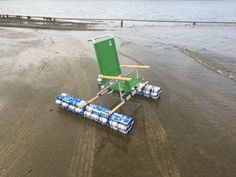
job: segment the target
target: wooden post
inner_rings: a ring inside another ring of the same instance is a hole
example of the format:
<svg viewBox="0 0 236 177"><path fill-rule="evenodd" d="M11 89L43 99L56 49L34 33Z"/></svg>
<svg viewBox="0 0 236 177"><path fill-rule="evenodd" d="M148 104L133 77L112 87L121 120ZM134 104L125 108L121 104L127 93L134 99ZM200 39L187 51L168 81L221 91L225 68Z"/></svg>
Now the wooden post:
<svg viewBox="0 0 236 177"><path fill-rule="evenodd" d="M123 18L121 21L121 28L123 28Z"/></svg>

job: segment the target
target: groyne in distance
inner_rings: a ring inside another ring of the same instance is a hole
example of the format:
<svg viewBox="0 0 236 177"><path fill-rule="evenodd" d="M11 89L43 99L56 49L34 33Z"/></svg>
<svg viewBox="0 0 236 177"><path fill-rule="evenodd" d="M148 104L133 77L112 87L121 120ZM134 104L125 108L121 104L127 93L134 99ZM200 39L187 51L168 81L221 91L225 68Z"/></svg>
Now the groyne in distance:
<svg viewBox="0 0 236 177"><path fill-rule="evenodd" d="M46 28L71 29L88 29L87 27L88 25L101 24L108 24L111 22L116 22L120 23L120 27L122 28L125 26L125 22L139 22L160 23L169 23L190 24L194 25L201 24L209 24L230 25L236 25L236 21L201 21L195 20L197 21L191 20L158 20L138 19L134 19L126 18L122 19L116 18L86 18L64 17L58 17L36 16L16 15L4 14L0 14L0 26L7 26L12 27L10 26L19 27L25 27Z"/></svg>

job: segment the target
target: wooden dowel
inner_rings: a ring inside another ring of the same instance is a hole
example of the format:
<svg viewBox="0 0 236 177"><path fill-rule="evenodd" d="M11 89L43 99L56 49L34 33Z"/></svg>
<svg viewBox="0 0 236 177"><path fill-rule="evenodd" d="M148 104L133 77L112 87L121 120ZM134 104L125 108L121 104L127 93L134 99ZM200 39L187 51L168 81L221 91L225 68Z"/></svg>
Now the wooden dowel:
<svg viewBox="0 0 236 177"><path fill-rule="evenodd" d="M120 65L120 67L125 68L135 68L146 69L150 68L150 66L144 65Z"/></svg>
<svg viewBox="0 0 236 177"><path fill-rule="evenodd" d="M98 98L100 97L100 95L96 95L96 96L87 101L88 104L92 102Z"/></svg>
<svg viewBox="0 0 236 177"><path fill-rule="evenodd" d="M100 97L108 91L109 90L103 90L99 92L99 94L98 92L96 96L87 101L86 100L86 105L94 101Z"/></svg>
<svg viewBox="0 0 236 177"><path fill-rule="evenodd" d="M101 90L101 91L97 93L97 95L101 95L100 96L107 92L109 90L107 89L103 89L105 90Z"/></svg>
<svg viewBox="0 0 236 177"><path fill-rule="evenodd" d="M101 93L103 94L97 95L84 103L84 104L79 107L82 108L94 101L104 94L106 92Z"/></svg>
<svg viewBox="0 0 236 177"><path fill-rule="evenodd" d="M121 101L118 105L109 112L109 115L113 114L116 110L120 108L125 102L126 101Z"/></svg>
<svg viewBox="0 0 236 177"><path fill-rule="evenodd" d="M125 81L129 81L133 78L126 77L116 76L108 76L100 75L97 77L107 79L111 79Z"/></svg>

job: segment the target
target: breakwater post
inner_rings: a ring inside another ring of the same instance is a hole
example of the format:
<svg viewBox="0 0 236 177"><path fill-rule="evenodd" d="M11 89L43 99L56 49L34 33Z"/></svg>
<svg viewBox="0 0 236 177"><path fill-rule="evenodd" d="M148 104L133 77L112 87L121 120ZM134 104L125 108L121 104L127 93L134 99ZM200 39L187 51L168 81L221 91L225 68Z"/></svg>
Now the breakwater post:
<svg viewBox="0 0 236 177"><path fill-rule="evenodd" d="M123 28L123 19L121 19L121 28Z"/></svg>

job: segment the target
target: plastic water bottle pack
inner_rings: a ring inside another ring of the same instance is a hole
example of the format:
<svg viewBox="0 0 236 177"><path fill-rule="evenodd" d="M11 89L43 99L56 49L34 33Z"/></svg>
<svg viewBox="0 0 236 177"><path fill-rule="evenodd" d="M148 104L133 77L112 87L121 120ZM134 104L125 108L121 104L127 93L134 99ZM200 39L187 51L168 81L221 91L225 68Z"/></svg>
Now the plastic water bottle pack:
<svg viewBox="0 0 236 177"><path fill-rule="evenodd" d="M138 84L136 89L137 93L138 94L142 96L143 96L154 99L158 99L160 97L161 93L161 88L156 86L150 85L149 84L145 85L142 89L140 85L141 84Z"/></svg>
<svg viewBox="0 0 236 177"><path fill-rule="evenodd" d="M84 117L92 120L100 124L118 131L125 134L129 133L131 130L134 122L132 118L132 117L117 113L112 113L114 114L109 115L110 110L101 106L100 106L93 104L88 104L84 106L86 103L84 100L76 98L77 97L70 96L64 93L61 93L63 94L57 96L56 100L56 104L61 108L65 109L78 114Z"/></svg>

